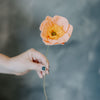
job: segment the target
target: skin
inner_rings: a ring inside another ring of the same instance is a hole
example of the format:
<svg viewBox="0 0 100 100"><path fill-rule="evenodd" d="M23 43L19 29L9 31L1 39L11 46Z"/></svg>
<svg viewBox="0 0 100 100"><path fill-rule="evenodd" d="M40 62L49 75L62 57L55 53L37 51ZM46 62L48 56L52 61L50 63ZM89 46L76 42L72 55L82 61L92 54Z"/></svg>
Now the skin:
<svg viewBox="0 0 100 100"><path fill-rule="evenodd" d="M5 55L1 54L0 55L0 73L8 74L19 75L23 75L30 71L31 70L32 70L36 71L39 77L42 78L44 78L42 77L49 73L48 71L49 67L49 63L47 59L44 55L32 48L32 49L29 50L17 56L13 57L9 57ZM43 71L42 68L44 66L46 67L46 71Z"/></svg>

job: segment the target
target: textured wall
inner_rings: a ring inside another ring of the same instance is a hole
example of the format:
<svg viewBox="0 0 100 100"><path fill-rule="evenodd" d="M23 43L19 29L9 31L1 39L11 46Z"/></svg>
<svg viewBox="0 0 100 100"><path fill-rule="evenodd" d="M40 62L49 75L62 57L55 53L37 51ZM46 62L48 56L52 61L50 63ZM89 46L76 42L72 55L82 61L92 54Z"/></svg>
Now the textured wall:
<svg viewBox="0 0 100 100"><path fill-rule="evenodd" d="M30 48L34 48L39 51L45 54L46 48L46 47L42 42L40 36L39 26L42 21L47 15L52 16L56 15L60 15L68 18L69 22L74 26L74 30L71 39L63 46L60 45L56 46L51 46L49 50L48 58L50 62L50 74L47 78L46 83L47 92L49 100L100 100L100 75L99 71L100 61L100 15L100 0L0 0L0 52L5 54L9 56L14 56L19 54ZM44 97L42 85L42 80L38 78L37 74L33 71L31 71L31 72L23 76L18 77L11 75L6 75L0 74L0 100L44 100Z"/></svg>

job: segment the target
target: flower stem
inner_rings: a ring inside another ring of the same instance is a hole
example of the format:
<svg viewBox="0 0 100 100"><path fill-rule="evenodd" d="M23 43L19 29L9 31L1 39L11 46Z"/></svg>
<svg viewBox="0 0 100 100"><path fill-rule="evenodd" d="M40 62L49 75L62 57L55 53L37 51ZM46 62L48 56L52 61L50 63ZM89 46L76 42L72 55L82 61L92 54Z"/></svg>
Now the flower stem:
<svg viewBox="0 0 100 100"><path fill-rule="evenodd" d="M44 92L45 100L48 100L46 89L45 84L45 75L43 78L43 88ZM48 45L46 52L46 58L48 55L48 51L49 47Z"/></svg>

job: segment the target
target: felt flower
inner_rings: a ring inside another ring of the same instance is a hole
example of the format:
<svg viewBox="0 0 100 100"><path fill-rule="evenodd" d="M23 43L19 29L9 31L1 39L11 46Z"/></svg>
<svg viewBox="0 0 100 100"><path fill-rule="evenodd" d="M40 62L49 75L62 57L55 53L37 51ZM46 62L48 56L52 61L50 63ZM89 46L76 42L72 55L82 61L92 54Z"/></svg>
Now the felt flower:
<svg viewBox="0 0 100 100"><path fill-rule="evenodd" d="M41 33L41 37L43 41L46 45L50 45L63 44L68 41L71 36L73 30L73 26L69 24L68 20L65 18L61 16L54 16L53 18L49 16L48 15L42 23L41 22L40 29Z"/></svg>

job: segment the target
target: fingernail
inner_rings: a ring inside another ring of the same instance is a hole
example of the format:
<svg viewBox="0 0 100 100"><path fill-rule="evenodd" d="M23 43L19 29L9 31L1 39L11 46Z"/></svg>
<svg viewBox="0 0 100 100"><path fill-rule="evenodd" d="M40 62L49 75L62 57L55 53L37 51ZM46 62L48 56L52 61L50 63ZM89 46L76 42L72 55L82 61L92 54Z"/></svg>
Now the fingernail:
<svg viewBox="0 0 100 100"><path fill-rule="evenodd" d="M42 69L44 72L46 68L43 66Z"/></svg>

